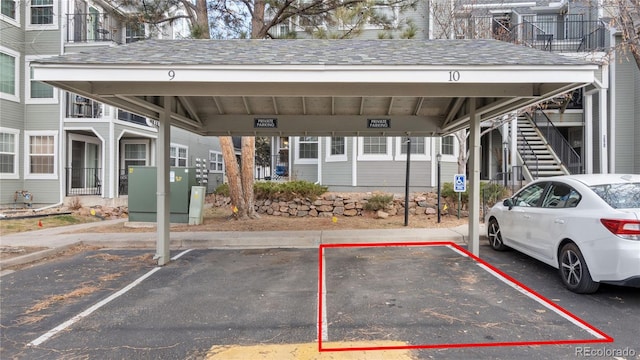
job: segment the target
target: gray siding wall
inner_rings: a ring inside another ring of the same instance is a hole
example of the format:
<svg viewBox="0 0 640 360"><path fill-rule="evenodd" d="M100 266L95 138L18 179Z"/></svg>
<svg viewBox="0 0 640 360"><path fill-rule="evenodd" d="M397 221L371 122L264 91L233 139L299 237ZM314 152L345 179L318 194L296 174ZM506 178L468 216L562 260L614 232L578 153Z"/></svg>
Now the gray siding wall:
<svg viewBox="0 0 640 360"><path fill-rule="evenodd" d="M622 173L640 173L640 149L638 138L640 130L640 88L639 71L635 62L627 55L618 53L615 68L615 119L616 123L615 134L615 151L616 157L615 172Z"/></svg>
<svg viewBox="0 0 640 360"><path fill-rule="evenodd" d="M353 150L353 143L356 138L346 137L347 161L329 162L325 161L327 143L325 138L321 138L319 151L322 170L322 184L329 187L330 191L349 191L353 192L366 191L388 191L398 193L403 193L406 179L406 160L370 161L357 161L357 185L352 187L352 180L353 162L357 157ZM432 189L435 185L432 181L432 161L418 160L414 158L411 162L410 173L410 185L411 191L420 191ZM298 180L317 181L317 173L318 165L298 164L293 162L293 177ZM393 138L392 145L392 155L395 156L397 138ZM294 155L297 150L296 143L292 141L291 149ZM453 171L450 176L452 182L457 165L453 163ZM430 154L430 147L428 146L428 150Z"/></svg>

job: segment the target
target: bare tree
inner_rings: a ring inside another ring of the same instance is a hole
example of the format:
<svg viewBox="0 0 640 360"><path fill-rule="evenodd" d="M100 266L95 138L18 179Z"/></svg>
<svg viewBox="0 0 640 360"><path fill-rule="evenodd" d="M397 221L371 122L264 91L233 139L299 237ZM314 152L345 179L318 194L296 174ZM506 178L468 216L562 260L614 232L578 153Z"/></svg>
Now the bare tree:
<svg viewBox="0 0 640 360"><path fill-rule="evenodd" d="M640 70L640 1L636 0L605 0L605 9L607 16L611 16L610 25L620 32L622 40L620 46L622 51L629 52L634 59L639 70Z"/></svg>

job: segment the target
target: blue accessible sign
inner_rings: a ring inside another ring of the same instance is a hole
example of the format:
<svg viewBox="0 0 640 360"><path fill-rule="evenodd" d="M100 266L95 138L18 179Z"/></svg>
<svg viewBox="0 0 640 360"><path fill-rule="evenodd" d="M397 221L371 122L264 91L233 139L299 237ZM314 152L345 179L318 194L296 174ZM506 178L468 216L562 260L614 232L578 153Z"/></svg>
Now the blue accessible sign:
<svg viewBox="0 0 640 360"><path fill-rule="evenodd" d="M454 191L457 192L465 192L466 190L466 175L464 174L458 174L454 175Z"/></svg>

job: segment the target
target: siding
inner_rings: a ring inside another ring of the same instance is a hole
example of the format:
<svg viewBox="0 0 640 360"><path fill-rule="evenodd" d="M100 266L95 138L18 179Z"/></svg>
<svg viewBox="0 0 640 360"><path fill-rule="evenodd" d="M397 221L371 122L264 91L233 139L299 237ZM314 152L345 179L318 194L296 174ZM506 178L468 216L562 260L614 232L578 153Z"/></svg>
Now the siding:
<svg viewBox="0 0 640 360"><path fill-rule="evenodd" d="M41 31L27 31L25 34L25 43L36 43L38 46L25 47L25 55L37 55L60 54L61 51L60 30L45 30Z"/></svg>
<svg viewBox="0 0 640 360"><path fill-rule="evenodd" d="M640 168L635 166L640 150L637 145L638 140L638 111L640 111L639 103L638 69L635 63L631 58L624 54L617 53L617 58L615 66L615 85L616 105L615 112L616 116L615 143L616 165L615 172L624 173L640 172Z"/></svg>

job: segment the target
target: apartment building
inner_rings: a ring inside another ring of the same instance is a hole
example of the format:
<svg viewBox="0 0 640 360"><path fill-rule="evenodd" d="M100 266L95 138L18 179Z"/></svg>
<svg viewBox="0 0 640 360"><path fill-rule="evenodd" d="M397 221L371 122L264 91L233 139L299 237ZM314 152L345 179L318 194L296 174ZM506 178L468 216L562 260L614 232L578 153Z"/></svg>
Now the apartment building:
<svg viewBox="0 0 640 360"><path fill-rule="evenodd" d="M40 0L36 1L2 0L0 19L0 67L1 71L0 96L0 208L25 207L37 208L59 204L81 195L83 203L105 203L126 204L128 189L128 166L139 165L155 166L156 159L157 123L149 119L31 80L30 62L45 57L117 46L151 37L164 38L178 38L188 35L188 29L183 22L160 28L151 28L127 21L127 12L121 8L114 8L110 2L97 0ZM213 189L223 181L224 167L218 139L214 137L205 137L172 127L171 138L171 165L177 167L199 167L202 183Z"/></svg>
<svg viewBox="0 0 640 360"><path fill-rule="evenodd" d="M640 148L636 139L640 134L640 71L633 60L618 47L620 35L607 18L610 14L597 2L499 1L436 1L424 1L414 11L402 13L389 9L380 9L393 18L399 28L388 30L366 26L360 36L366 38L399 38L406 33L407 24L417 27L411 41L447 38L468 39L493 38L533 48L596 61L601 64L597 83L543 103L540 107L522 110L507 117L489 120L483 124L481 174L483 180L503 180L513 183L548 176L576 173L640 173ZM405 183L405 160L407 156L407 138L373 137L294 137L285 141L278 139L273 142L273 154L281 173L293 178L317 182L339 191L383 190L401 192ZM452 182L455 174L461 171L458 166L459 154L466 151L458 139L466 139L465 133L436 138L411 138L411 187L416 190L433 188L437 182L436 176L439 162L443 181ZM305 36L304 25L293 23L286 29L297 29L298 36Z"/></svg>

